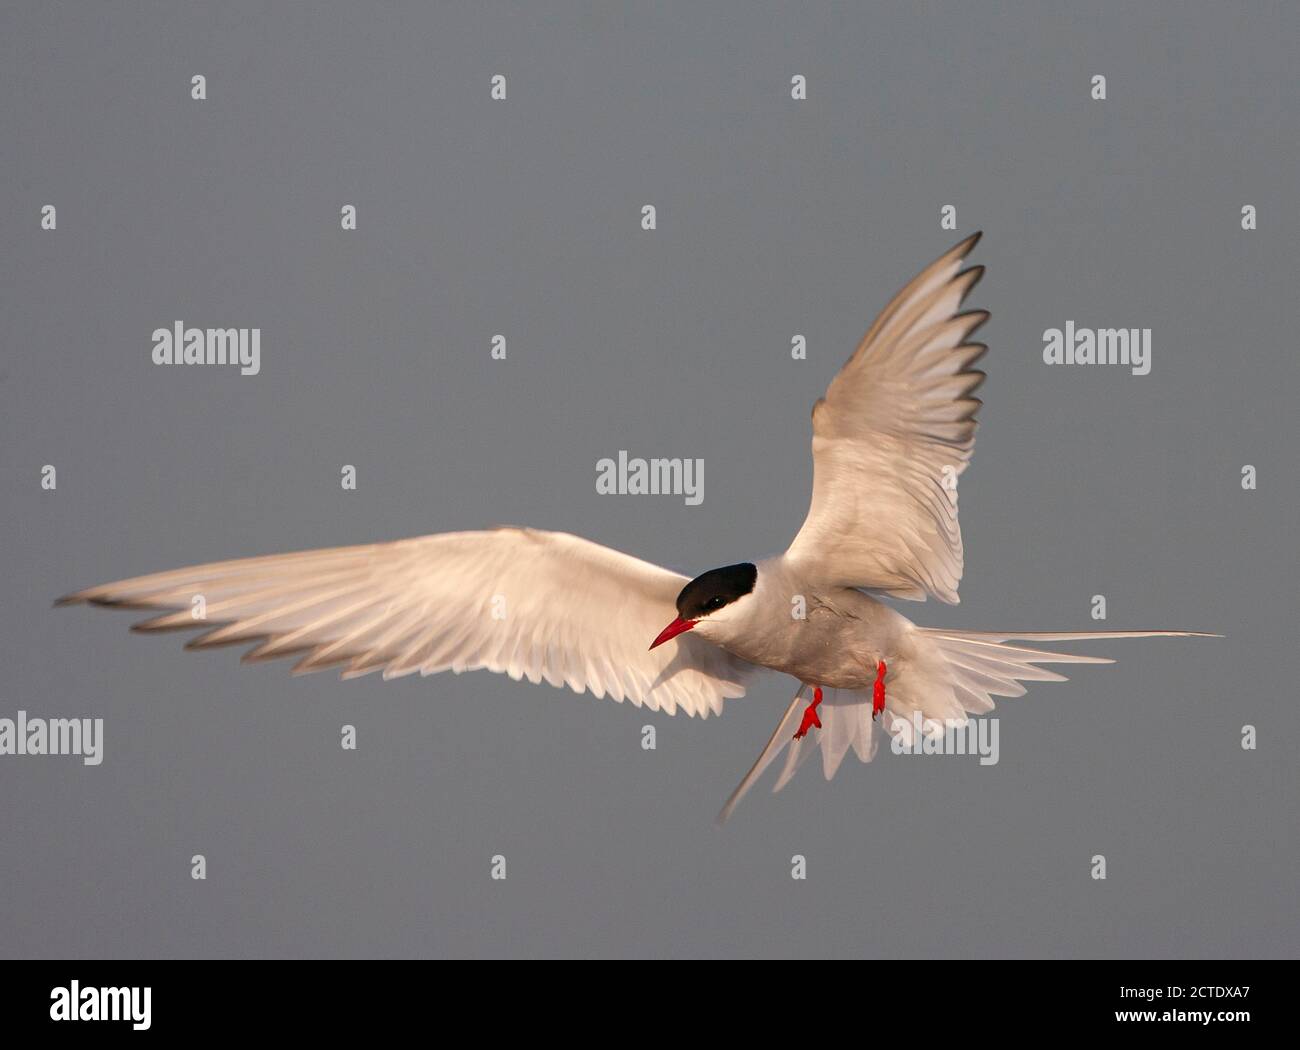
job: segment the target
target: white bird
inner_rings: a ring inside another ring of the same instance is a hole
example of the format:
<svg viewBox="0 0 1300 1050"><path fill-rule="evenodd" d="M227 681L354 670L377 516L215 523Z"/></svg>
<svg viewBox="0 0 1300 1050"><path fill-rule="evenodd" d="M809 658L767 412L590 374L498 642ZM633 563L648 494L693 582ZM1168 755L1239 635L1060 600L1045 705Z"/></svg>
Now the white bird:
<svg viewBox="0 0 1300 1050"><path fill-rule="evenodd" d="M1112 663L1102 658L1042 651L1009 642L1196 634L1182 631L982 632L921 628L879 598L957 602L964 561L955 483L972 456L982 373L973 367L987 348L969 338L990 316L984 311L957 312L984 268L961 268L978 232L925 268L887 305L813 410L813 492L807 519L784 554L687 577L573 535L522 528L438 534L397 541L218 562L128 579L77 592L57 601L168 610L133 627L148 632L206 627L186 648L255 642L245 662L301 654L295 674L341 665L344 679L381 671L384 678L485 669L674 714L721 714L724 700L743 696L750 675L761 667L792 675L801 685L761 754L718 816L723 820L781 750L790 748L776 790L819 748L825 777L832 778L850 747L864 763L874 756L876 715L890 733L909 733L913 725L957 724L993 709L993 697L1024 695L1023 681L1064 681L1041 664ZM799 702L809 687L814 698L800 715Z"/></svg>

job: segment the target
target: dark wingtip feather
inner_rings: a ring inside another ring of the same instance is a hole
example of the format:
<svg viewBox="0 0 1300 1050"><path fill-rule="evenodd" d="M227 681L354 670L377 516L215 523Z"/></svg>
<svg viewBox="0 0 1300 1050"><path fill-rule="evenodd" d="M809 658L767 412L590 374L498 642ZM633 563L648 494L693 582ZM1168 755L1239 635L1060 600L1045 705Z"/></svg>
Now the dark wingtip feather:
<svg viewBox="0 0 1300 1050"><path fill-rule="evenodd" d="M178 631L193 630L203 626L203 622L197 621L190 623L175 624L163 626L156 624L157 617L132 624L129 629L134 633L149 634L158 634Z"/></svg>
<svg viewBox="0 0 1300 1050"><path fill-rule="evenodd" d="M246 645L250 639L246 636L240 636L218 639L212 638L221 628L217 627L187 641L183 648L188 651L206 651L238 645ZM194 626L206 626L201 623Z"/></svg>
<svg viewBox="0 0 1300 1050"><path fill-rule="evenodd" d="M155 601L147 597L136 598L101 596L91 595L84 599L87 603L99 607L119 609L130 609L147 610L164 608Z"/></svg>
<svg viewBox="0 0 1300 1050"><path fill-rule="evenodd" d="M954 247L953 252L958 258L963 258L969 254L983 237L983 230L977 230Z"/></svg>

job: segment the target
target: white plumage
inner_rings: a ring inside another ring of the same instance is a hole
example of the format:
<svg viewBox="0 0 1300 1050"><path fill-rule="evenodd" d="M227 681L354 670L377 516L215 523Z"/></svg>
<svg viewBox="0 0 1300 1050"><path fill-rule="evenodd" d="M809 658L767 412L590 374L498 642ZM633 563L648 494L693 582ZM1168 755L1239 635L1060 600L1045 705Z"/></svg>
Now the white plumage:
<svg viewBox="0 0 1300 1050"><path fill-rule="evenodd" d="M379 671L385 679L444 671L488 670L661 710L702 716L721 713L723 698L743 696L747 664L698 638L683 637L679 646L648 651L648 642L675 613L674 600L688 578L573 535L520 528L499 529L440 534L385 543L309 551L221 562L124 580L73 594L60 601L177 610L135 625L140 632L206 628L187 648L261 642L244 654L246 662L299 654L296 674L340 666L345 679ZM205 620L193 618L194 597L202 596Z"/></svg>
<svg viewBox="0 0 1300 1050"><path fill-rule="evenodd" d="M972 367L987 347L967 340L990 316L984 311L957 313L964 299L982 275L983 267L960 270L964 258L978 240L978 233L955 247L922 272L887 305L813 411L814 488L808 516L786 554L809 578L866 588L895 597L923 600L926 593L954 604L963 569L963 549L957 513L957 479L968 465L973 449L979 400L973 396L985 374Z"/></svg>
<svg viewBox="0 0 1300 1050"><path fill-rule="evenodd" d="M187 647L252 644L245 661L299 655L295 673L338 667L346 678L382 671L383 678L484 669L673 713L705 717L745 693L745 682L759 666L791 674L802 683L763 751L721 812L724 819L784 747L789 749L775 791L818 749L828 780L851 749L865 763L876 751L871 689L880 675L886 689L883 724L889 732L908 732L912 718L954 723L993 710L994 698L1024 694L1022 682L1064 680L1042 664L1110 663L1106 659L1038 650L1009 643L1191 634L1171 631L989 633L917 627L878 597L956 602L965 559L957 511L957 481L973 454L982 373L973 367L986 347L969 339L989 314L958 311L983 269L961 269L978 233L927 267L887 305L813 411L813 493L807 518L785 554L688 578L572 535L518 528L432 535L392 542L211 563L101 585L59 600L164 610L137 630L204 629ZM826 686L820 727L795 740L805 686Z"/></svg>

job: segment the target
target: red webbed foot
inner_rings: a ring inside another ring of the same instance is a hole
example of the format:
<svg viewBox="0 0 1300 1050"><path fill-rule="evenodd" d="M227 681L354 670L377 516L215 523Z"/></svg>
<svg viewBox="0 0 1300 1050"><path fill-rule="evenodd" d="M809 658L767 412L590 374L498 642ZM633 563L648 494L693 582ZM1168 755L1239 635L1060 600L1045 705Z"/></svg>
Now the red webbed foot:
<svg viewBox="0 0 1300 1050"><path fill-rule="evenodd" d="M823 728L815 709L822 703L823 697L822 688L815 686L813 699L803 713L800 727L793 735L793 739L803 739L810 727Z"/></svg>
<svg viewBox="0 0 1300 1050"><path fill-rule="evenodd" d="M875 682L873 688L873 696L872 719L875 720L877 716L885 707L885 678L887 667L884 660L880 660L877 665Z"/></svg>

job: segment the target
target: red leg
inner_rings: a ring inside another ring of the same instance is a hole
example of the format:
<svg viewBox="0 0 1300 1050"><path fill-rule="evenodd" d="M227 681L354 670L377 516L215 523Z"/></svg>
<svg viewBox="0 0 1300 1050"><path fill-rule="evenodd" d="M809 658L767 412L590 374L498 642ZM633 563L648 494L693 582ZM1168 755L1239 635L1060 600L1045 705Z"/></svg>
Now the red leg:
<svg viewBox="0 0 1300 1050"><path fill-rule="evenodd" d="M872 717L874 722L877 715L885 708L885 677L887 670L885 660L879 660L876 671L876 677L873 688L873 704Z"/></svg>
<svg viewBox="0 0 1300 1050"><path fill-rule="evenodd" d="M823 728L815 709L820 705L823 699L822 689L815 685L813 701L804 710L799 729L793 735L794 739L802 739L810 727Z"/></svg>

